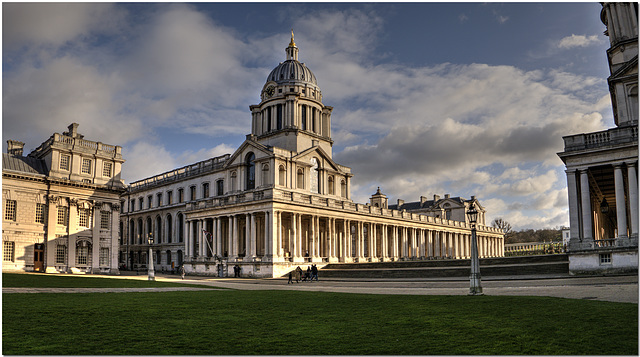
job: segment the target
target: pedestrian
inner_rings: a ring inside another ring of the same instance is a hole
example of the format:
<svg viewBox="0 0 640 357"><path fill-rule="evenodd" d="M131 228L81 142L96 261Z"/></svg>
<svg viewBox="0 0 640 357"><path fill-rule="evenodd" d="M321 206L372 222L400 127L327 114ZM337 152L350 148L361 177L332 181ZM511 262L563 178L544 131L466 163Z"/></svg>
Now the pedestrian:
<svg viewBox="0 0 640 357"><path fill-rule="evenodd" d="M311 281L311 268L309 265L305 273L305 275L303 281Z"/></svg>
<svg viewBox="0 0 640 357"><path fill-rule="evenodd" d="M181 278L183 281L186 273L184 266L185 265L181 265L180 270Z"/></svg>
<svg viewBox="0 0 640 357"><path fill-rule="evenodd" d="M318 270L316 265L314 264L313 264L311 269L312 275L312 279L311 279L312 281L314 277L317 282L318 280Z"/></svg>
<svg viewBox="0 0 640 357"><path fill-rule="evenodd" d="M295 272L296 280L296 282L299 283L302 275L302 270L298 265Z"/></svg>
<svg viewBox="0 0 640 357"><path fill-rule="evenodd" d="M292 284L293 273L291 270L288 274L288 284Z"/></svg>

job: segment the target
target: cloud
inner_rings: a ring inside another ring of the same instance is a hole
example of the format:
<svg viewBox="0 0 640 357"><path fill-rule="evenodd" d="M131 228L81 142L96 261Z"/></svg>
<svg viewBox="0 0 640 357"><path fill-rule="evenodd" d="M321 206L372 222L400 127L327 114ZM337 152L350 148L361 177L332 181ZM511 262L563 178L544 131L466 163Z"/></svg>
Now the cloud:
<svg viewBox="0 0 640 357"><path fill-rule="evenodd" d="M557 43L557 47L563 49L569 49L577 47L587 47L596 44L601 44L604 40L599 38L599 36L595 35L588 36L584 35L577 35L573 34L570 36L564 37Z"/></svg>
<svg viewBox="0 0 640 357"><path fill-rule="evenodd" d="M460 23L464 23L464 22L468 21L469 17L465 14L463 13L459 15L458 18L460 22Z"/></svg>

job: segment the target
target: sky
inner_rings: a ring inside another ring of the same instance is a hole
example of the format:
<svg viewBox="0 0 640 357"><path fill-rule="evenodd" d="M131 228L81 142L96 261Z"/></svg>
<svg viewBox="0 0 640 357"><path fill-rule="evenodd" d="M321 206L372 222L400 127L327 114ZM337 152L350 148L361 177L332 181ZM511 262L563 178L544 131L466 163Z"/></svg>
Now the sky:
<svg viewBox="0 0 640 357"><path fill-rule="evenodd" d="M293 28L300 59L316 75L325 105L332 106L333 159L352 168L352 200L366 204L379 187L393 205L400 199L410 202L435 195L476 196L487 211L487 222L501 217L517 230L569 226L565 167L555 153L563 151L562 136L601 130L614 126L607 81L608 71L606 53L609 43L599 16L600 3L107 3L2 3L2 131L5 153L7 139L24 141L27 154L55 132L62 133L72 121L80 124L78 131L87 139L122 146L124 160L122 176L126 184L202 160L233 152L251 131L249 106L259 103L262 88L270 71L283 61Z"/></svg>

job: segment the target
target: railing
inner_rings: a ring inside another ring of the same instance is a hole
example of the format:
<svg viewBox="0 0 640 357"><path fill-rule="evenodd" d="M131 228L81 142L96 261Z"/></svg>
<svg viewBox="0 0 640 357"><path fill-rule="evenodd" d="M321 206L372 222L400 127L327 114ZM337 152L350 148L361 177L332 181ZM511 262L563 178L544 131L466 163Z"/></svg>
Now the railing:
<svg viewBox="0 0 640 357"><path fill-rule="evenodd" d="M100 154L116 158L121 158L121 147L117 146L109 145L98 142L91 141L79 138L75 138L68 136L56 133L32 152L35 153L46 151L48 147L52 146L61 147L67 149L74 149L82 151L90 151L97 154Z"/></svg>
<svg viewBox="0 0 640 357"><path fill-rule="evenodd" d="M565 252L565 248L562 242L555 242L551 243L532 243L512 244L508 244L504 246L505 252L505 257L512 256L540 255L551 254L557 254Z"/></svg>
<svg viewBox="0 0 640 357"><path fill-rule="evenodd" d="M167 183L188 177L210 172L222 168L224 164L229 158L231 154L227 154L206 160L157 175L153 177L131 183L130 186L131 190L146 189L150 186Z"/></svg>
<svg viewBox="0 0 640 357"><path fill-rule="evenodd" d="M594 246L598 248L607 247L614 247L616 244L616 240L615 238L613 239L606 239L594 240Z"/></svg>
<svg viewBox="0 0 640 357"><path fill-rule="evenodd" d="M618 127L609 129L604 131L573 135L563 137L566 152L587 149L597 148L607 146L632 143L638 141L638 128L636 124L635 126Z"/></svg>

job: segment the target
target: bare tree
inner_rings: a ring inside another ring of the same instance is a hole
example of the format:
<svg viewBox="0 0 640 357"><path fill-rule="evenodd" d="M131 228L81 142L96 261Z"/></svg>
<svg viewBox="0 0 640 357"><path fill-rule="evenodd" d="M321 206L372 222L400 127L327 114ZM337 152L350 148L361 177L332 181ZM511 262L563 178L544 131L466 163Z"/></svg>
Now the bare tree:
<svg viewBox="0 0 640 357"><path fill-rule="evenodd" d="M492 223L493 227L502 229L506 235L507 234L510 233L512 229L512 226L506 221L502 218L496 218Z"/></svg>

